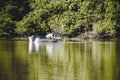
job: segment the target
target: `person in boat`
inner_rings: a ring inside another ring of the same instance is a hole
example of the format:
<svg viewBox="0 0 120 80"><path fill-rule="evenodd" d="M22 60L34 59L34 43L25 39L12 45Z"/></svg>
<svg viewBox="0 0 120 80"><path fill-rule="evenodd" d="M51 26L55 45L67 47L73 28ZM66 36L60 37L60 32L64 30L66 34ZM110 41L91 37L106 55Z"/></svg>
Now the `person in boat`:
<svg viewBox="0 0 120 80"><path fill-rule="evenodd" d="M46 35L46 38L49 39L53 39L54 38L53 33L50 33Z"/></svg>

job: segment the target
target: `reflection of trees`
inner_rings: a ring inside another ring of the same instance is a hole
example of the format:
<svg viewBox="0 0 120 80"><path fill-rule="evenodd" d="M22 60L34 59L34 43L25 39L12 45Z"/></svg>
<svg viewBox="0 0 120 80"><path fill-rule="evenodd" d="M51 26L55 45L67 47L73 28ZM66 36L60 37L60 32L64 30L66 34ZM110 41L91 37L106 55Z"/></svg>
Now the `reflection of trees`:
<svg viewBox="0 0 120 80"><path fill-rule="evenodd" d="M114 71L115 65L115 43L113 42L86 42L82 43L69 43L65 44L64 53L65 53L67 58L67 62L66 65L67 63L65 70L63 70L65 74L63 75L66 75L66 80L68 80L72 78L73 79L77 79L75 78L82 80L112 80L115 76L115 69Z"/></svg>
<svg viewBox="0 0 120 80"><path fill-rule="evenodd" d="M116 79L114 80L119 80L120 78L120 43L119 41L116 45L116 49L115 47L116 51L116 65L115 63L116 68L113 70L116 70Z"/></svg>
<svg viewBox="0 0 120 80"><path fill-rule="evenodd" d="M27 42L23 41L16 41L15 44L14 56L13 65L15 75L17 80L26 80L27 79L28 71L29 64L28 63L28 56L27 58L28 54L27 55L28 51L28 46Z"/></svg>
<svg viewBox="0 0 120 80"><path fill-rule="evenodd" d="M6 79L13 80L58 80L116 80L116 76L118 76L119 72L119 71L117 73L116 68L119 70L119 65L118 64L120 60L119 59L119 54L115 54L117 53L115 52L119 53L116 47L116 43L114 42L69 42L61 42L60 45L56 44L52 44L50 43L48 47L51 46L52 46L52 52L46 51L47 48L45 47L49 44L40 44L40 47L39 54L34 54L30 55L26 54L28 53L27 45L29 45L25 42L22 42L20 45L20 42L15 42L8 45L12 45L4 48L12 47L11 46L15 48L13 49L4 49L0 46L0 50L2 50L2 54L0 51L0 80ZM1 43L0 44L1 45L2 45Z"/></svg>
<svg viewBox="0 0 120 80"><path fill-rule="evenodd" d="M116 68L115 64L116 60L115 62L116 53L115 50L116 46L115 42L103 42L101 43L97 42L93 42L92 47L93 45L92 50L93 48L92 52L93 50L92 54L93 64L94 69L94 73L93 77L96 77L97 80L112 80L116 77L115 74L115 66Z"/></svg>
<svg viewBox="0 0 120 80"><path fill-rule="evenodd" d="M27 49L27 47L24 43L23 46L20 42L19 44L21 45L18 45L18 42L14 41L4 41L2 44L0 41L0 45L4 45L4 46L1 47L1 46L0 47L1 51L0 56L1 54L0 59L0 80L26 80L27 76L24 76L28 73L27 70L28 64L26 62L25 56L26 50L23 49Z"/></svg>
<svg viewBox="0 0 120 80"><path fill-rule="evenodd" d="M117 45L113 42L89 42L71 43L67 42L69 43L64 42L66 43L61 43L61 45L60 49L56 49L56 47L54 47L52 48L53 52L52 55L48 55L49 53L47 55L45 49L46 47L41 48L40 50L41 50L40 54L36 55L33 56L35 57L30 58L30 64L31 62L34 64L31 64L31 68L29 69L31 73L30 72L29 78L32 80L36 79L41 80L47 79L54 80L77 80L75 79L82 80L110 80L114 79L115 75L114 73L116 72L114 70L115 66L115 45Z"/></svg>
<svg viewBox="0 0 120 80"><path fill-rule="evenodd" d="M11 51L15 49L13 49L14 47L13 42L9 41L0 41L0 80L8 80L6 79L12 80L13 76L12 67L11 62L12 64L12 58L11 54L12 54L13 51ZM11 53L9 53L10 51Z"/></svg>

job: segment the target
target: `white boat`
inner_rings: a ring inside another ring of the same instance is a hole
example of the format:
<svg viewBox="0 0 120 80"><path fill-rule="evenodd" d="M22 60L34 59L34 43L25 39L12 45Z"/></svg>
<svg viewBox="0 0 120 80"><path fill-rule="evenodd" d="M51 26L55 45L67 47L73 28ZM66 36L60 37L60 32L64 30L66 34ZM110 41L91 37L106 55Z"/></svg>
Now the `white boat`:
<svg viewBox="0 0 120 80"><path fill-rule="evenodd" d="M39 39L39 42L57 42L59 40L55 39Z"/></svg>
<svg viewBox="0 0 120 80"><path fill-rule="evenodd" d="M59 40L55 39L42 39L38 37L34 39L36 40L32 40L32 37L29 37L29 42L35 43L44 42L57 42Z"/></svg>

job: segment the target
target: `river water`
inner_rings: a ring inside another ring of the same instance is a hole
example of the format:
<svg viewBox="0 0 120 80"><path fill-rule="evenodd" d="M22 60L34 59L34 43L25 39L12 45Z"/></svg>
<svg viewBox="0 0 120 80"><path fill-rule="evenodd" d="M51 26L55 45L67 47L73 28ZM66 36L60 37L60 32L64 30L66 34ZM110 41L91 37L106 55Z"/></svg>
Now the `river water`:
<svg viewBox="0 0 120 80"><path fill-rule="evenodd" d="M94 41L72 42L63 42L49 43L51 42L45 43L44 42L42 43L36 44L30 43L27 41L14 41L0 40L0 80L120 80L120 42L118 41Z"/></svg>

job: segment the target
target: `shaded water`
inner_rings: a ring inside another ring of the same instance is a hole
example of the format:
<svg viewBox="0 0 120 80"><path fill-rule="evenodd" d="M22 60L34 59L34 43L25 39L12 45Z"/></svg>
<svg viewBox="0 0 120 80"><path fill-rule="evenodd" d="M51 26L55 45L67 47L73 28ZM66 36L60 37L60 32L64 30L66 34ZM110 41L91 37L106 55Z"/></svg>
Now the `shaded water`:
<svg viewBox="0 0 120 80"><path fill-rule="evenodd" d="M67 42L47 43L42 43L36 44L28 43L28 41L2 41L1 39L0 44L0 80L120 80L120 42L111 41L107 42L94 41L90 42Z"/></svg>

